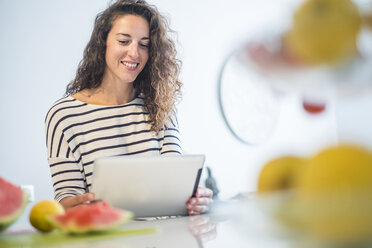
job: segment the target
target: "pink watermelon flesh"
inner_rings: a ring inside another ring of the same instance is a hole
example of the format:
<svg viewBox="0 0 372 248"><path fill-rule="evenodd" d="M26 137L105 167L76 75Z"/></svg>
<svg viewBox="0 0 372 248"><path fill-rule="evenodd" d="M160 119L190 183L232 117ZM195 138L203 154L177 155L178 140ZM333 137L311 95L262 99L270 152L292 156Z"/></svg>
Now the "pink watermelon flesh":
<svg viewBox="0 0 372 248"><path fill-rule="evenodd" d="M16 186L11 183L0 177L0 232L4 230L8 227L15 221L16 221L23 211L27 203L28 199L28 195L22 191L21 187Z"/></svg>
<svg viewBox="0 0 372 248"><path fill-rule="evenodd" d="M58 228L64 232L69 233L82 233L102 231L110 230L131 219L133 215L131 212L114 208L105 202L97 202L92 204L84 205L80 205L71 209L67 210L64 214L52 217L51 222Z"/></svg>

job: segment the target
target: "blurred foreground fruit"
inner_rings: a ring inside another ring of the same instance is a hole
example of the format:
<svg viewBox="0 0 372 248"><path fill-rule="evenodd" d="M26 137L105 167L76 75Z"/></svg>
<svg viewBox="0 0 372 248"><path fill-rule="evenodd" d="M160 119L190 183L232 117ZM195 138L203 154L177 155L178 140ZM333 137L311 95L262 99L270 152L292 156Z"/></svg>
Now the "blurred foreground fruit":
<svg viewBox="0 0 372 248"><path fill-rule="evenodd" d="M372 190L372 156L371 151L358 146L342 144L338 146L328 148L322 151L312 158L309 161L308 165L301 178L299 187L300 193L306 196L317 196L329 192L355 192L361 190Z"/></svg>
<svg viewBox="0 0 372 248"><path fill-rule="evenodd" d="M289 52L296 58L305 64L309 64L332 63L346 60L357 54L356 40L362 23L360 14L356 5L350 0L306 0L303 4L296 12L294 16L293 25L288 33L284 38L285 45Z"/></svg>
<svg viewBox="0 0 372 248"><path fill-rule="evenodd" d="M333 147L324 150L311 159L306 169L299 180L298 199L296 199L306 214L302 219L305 229L309 232L323 239L346 241L355 241L367 239L372 237L372 155L370 151L362 147L350 145L342 145Z"/></svg>
<svg viewBox="0 0 372 248"><path fill-rule="evenodd" d="M96 202L90 204L84 205L80 205L76 207L69 209L63 214L55 216L50 216L50 222L64 233L70 233L79 234L91 232L107 231L113 229L126 222L130 220L133 216L132 212L127 211L111 207L108 203L104 202Z"/></svg>
<svg viewBox="0 0 372 248"><path fill-rule="evenodd" d="M299 176L297 189L285 203L281 203L277 209L276 217L286 225L312 238L338 244L352 245L352 247L372 243L372 155L371 151L365 148L353 145L343 144L338 146L328 147L309 159L307 165Z"/></svg>
<svg viewBox="0 0 372 248"><path fill-rule="evenodd" d="M363 20L363 25L368 28L372 29L372 11L371 9L370 13L366 14L362 16Z"/></svg>
<svg viewBox="0 0 372 248"><path fill-rule="evenodd" d="M59 203L53 200L45 200L39 202L32 207L29 218L32 225L34 227L38 230L42 232L48 232L54 230L55 228L48 220L48 216L52 215L56 215L63 214L64 210L63 206Z"/></svg>
<svg viewBox="0 0 372 248"><path fill-rule="evenodd" d="M27 204L28 200L28 195L20 187L16 186L11 183L0 177L0 232L5 230L8 227L15 221L17 220L19 216L23 213L24 209Z"/></svg>
<svg viewBox="0 0 372 248"><path fill-rule="evenodd" d="M258 182L257 189L259 193L291 189L296 187L297 179L298 175L305 165L306 164L306 160L302 158L293 156L284 156L272 160L265 164L264 168L261 171Z"/></svg>
<svg viewBox="0 0 372 248"><path fill-rule="evenodd" d="M305 111L310 114L318 114L323 113L326 108L326 107L325 103L321 102L313 102L305 100L303 100L302 104Z"/></svg>

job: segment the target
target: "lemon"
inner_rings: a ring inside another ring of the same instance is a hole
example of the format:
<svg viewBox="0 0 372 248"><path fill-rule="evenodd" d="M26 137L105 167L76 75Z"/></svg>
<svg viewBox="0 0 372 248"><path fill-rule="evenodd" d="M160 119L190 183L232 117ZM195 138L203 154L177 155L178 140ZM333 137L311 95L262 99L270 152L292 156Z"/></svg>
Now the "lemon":
<svg viewBox="0 0 372 248"><path fill-rule="evenodd" d="M53 200L43 200L34 205L32 209L31 210L29 218L32 225L34 227L38 230L42 232L48 232L54 230L54 225L50 224L47 218L47 216L51 215L55 215L62 214L65 212L63 206L59 203Z"/></svg>
<svg viewBox="0 0 372 248"><path fill-rule="evenodd" d="M297 212L298 222L307 233L321 239L340 242L362 242L372 237L372 155L371 151L363 147L347 144L331 147L325 149L309 160L307 165L299 179L297 196L292 211Z"/></svg>
<svg viewBox="0 0 372 248"><path fill-rule="evenodd" d="M294 14L293 24L291 28L284 38L285 44L291 54L298 59L306 64L332 63L346 60L357 54L356 41L362 23L361 16L357 7L351 0L306 0Z"/></svg>
<svg viewBox="0 0 372 248"><path fill-rule="evenodd" d="M258 193L275 191L291 189L296 187L298 174L304 166L306 160L302 158L294 156L281 156L283 157L276 158L266 163L260 173L258 181L257 189Z"/></svg>

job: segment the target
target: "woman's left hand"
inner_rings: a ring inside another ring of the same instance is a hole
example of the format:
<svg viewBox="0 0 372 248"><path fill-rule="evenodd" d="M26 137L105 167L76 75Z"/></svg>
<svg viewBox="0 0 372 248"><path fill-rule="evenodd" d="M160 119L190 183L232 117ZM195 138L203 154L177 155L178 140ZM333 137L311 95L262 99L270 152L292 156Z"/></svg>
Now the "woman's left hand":
<svg viewBox="0 0 372 248"><path fill-rule="evenodd" d="M202 187L198 187L195 197L190 198L187 203L186 206L188 210L189 215L197 215L205 212L208 211L209 207L212 203L213 202L212 198L213 194L212 190Z"/></svg>

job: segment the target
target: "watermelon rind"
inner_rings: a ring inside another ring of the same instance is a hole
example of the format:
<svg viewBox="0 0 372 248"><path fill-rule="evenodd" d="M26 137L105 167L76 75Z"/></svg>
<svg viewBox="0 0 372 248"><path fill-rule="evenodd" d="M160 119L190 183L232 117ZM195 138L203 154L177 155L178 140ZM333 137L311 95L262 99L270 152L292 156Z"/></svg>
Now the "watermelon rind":
<svg viewBox="0 0 372 248"><path fill-rule="evenodd" d="M66 225L61 224L57 219L56 216L48 216L48 218L51 224L52 224L63 233L68 234L80 234L104 232L112 230L125 223L131 220L134 216L132 212L128 211L121 211L121 215L119 219L113 222L105 224L102 224L98 223L91 226L82 227L78 225L74 222L72 221L70 222Z"/></svg>
<svg viewBox="0 0 372 248"><path fill-rule="evenodd" d="M4 231L5 230L18 219L23 212L27 204L29 199L29 195L25 192L23 192L23 199L22 203L20 207L17 211L13 212L11 215L0 217L0 232Z"/></svg>

